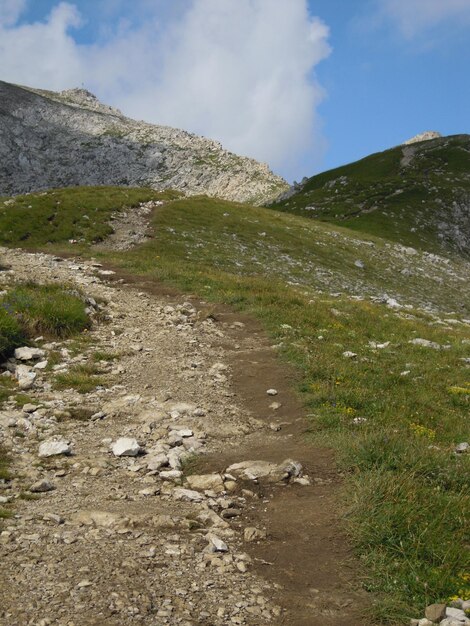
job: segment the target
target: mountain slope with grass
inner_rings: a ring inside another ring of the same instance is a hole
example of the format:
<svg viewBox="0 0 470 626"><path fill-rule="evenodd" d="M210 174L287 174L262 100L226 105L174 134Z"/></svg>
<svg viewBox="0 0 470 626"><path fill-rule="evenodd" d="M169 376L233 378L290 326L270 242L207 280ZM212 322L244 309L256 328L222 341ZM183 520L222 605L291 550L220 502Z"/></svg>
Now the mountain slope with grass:
<svg viewBox="0 0 470 626"><path fill-rule="evenodd" d="M346 529L357 559L350 577L367 591L370 602L368 617L353 623L403 626L410 618L422 616L426 605L470 596L469 572L470 455L467 451L470 390L470 263L460 256L445 257L371 234L278 211L204 197L183 198L146 189L97 188L57 190L0 200L1 244L18 248L37 248L54 254L80 254L94 268L97 261L118 274L110 276L156 290L165 287L199 297L208 317L217 324L216 306L221 303L256 318L270 338L270 351L295 368L297 390L305 408L302 461L316 475L321 448L334 449L336 464L344 485L339 492L327 480L309 487L319 509L334 492L334 526ZM143 203L153 208L141 217L149 226L145 241L128 249L104 248L121 216ZM191 356L185 371L189 379L206 364ZM305 588L305 598L297 596L297 604L315 606ZM297 568L299 585L303 585L304 552ZM295 534L316 534L318 529L295 527ZM243 367L253 369L260 358L249 356ZM276 431L287 446L288 424ZM276 416L282 421L283 399L280 393ZM140 361L153 363L152 356L140 351ZM234 355L234 363L244 358L243 348ZM264 523L270 529L269 505ZM148 329L136 322L144 336ZM124 298L128 288L119 283ZM315 607L310 618L319 618ZM223 364L223 350L216 356ZM261 430L265 442L270 435Z"/></svg>
<svg viewBox="0 0 470 626"><path fill-rule="evenodd" d="M290 190L272 208L345 226L355 231L376 235L410 246L439 253L470 257L470 135L457 135L437 138L401 146L365 158L359 161L309 178Z"/></svg>
<svg viewBox="0 0 470 626"><path fill-rule="evenodd" d="M90 93L82 89L74 89L58 93L21 87L0 81L0 194L16 194L59 186L102 185L142 186L162 190L171 188L188 194L203 193L213 196L259 204L272 200L287 188L287 183L280 177L273 174L265 164L228 152L217 142L169 127L153 125L129 119L113 108L102 104Z"/></svg>

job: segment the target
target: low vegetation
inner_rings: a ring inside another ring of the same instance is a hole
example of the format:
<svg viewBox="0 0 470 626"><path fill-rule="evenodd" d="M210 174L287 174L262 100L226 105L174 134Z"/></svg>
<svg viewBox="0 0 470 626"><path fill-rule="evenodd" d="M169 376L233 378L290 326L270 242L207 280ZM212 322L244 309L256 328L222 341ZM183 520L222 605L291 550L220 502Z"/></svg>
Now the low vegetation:
<svg viewBox="0 0 470 626"><path fill-rule="evenodd" d="M109 223L112 214L127 207L133 207L142 202L175 198L181 195L173 191L159 192L149 189L134 189L107 187L83 187L74 189L44 191L40 193L17 196L9 200L0 198L0 245L25 247L33 249L46 246L56 251L62 249L70 242L74 242L75 251L87 245L101 241L113 231Z"/></svg>
<svg viewBox="0 0 470 626"><path fill-rule="evenodd" d="M274 209L346 226L356 231L380 236L386 233L388 239L426 250L469 257L469 238L470 227L468 206L470 201L470 136L460 135L395 148L369 156L361 160L312 177L292 197L271 205Z"/></svg>
<svg viewBox="0 0 470 626"><path fill-rule="evenodd" d="M137 248L123 253L100 252L101 258L130 272L200 295L207 303L223 302L256 316L264 325L283 356L299 369L299 390L303 395L309 418L308 438L316 445L330 445L336 450L338 463L346 475L343 508L352 542L363 565L362 580L375 599L373 616L381 624L404 624L407 618L421 614L425 604L468 594L469 497L470 455L455 454L455 445L468 439L470 385L467 361L470 342L469 326L462 319L469 316L467 290L468 267L461 259L440 263L425 253L403 251L401 246L373 236L361 236L349 230L282 213L200 197L166 203L153 215L154 237ZM90 365L71 370L57 378L59 386L91 389L99 383L99 372ZM410 341L421 338L434 343L426 347ZM384 305L391 295L402 304Z"/></svg>
<svg viewBox="0 0 470 626"><path fill-rule="evenodd" d="M60 339L71 336L88 328L90 321L85 311L86 306L79 294L68 291L66 286L56 285L39 285L30 283L8 287L0 298L0 360L3 361L14 353L15 348L29 344L39 335L54 339ZM0 404L12 396L16 398L17 402L24 404L31 399L24 394L19 393L15 383L11 378L0 377ZM0 481L8 478L8 459L0 447ZM0 508L0 518L10 516L11 512Z"/></svg>
<svg viewBox="0 0 470 626"><path fill-rule="evenodd" d="M56 375L55 386L58 389L74 389L80 393L85 394L95 390L97 386L104 384L104 380L103 377L99 376L100 370L92 364L82 364L71 367L67 372Z"/></svg>

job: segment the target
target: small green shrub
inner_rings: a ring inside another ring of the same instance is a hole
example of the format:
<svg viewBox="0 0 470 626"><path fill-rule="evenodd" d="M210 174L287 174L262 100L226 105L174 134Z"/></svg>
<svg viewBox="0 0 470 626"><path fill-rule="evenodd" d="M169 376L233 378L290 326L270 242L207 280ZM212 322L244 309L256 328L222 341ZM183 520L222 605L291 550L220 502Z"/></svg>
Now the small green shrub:
<svg viewBox="0 0 470 626"><path fill-rule="evenodd" d="M14 349L20 345L24 340L24 334L19 323L19 322L4 303L0 301L0 359L2 360L8 357Z"/></svg>

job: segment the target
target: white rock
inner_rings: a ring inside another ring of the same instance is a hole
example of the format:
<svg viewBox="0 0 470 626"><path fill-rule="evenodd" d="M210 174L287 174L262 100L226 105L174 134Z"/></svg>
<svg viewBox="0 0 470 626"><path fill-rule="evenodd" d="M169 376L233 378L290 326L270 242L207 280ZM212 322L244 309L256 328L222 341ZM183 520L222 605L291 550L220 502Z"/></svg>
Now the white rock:
<svg viewBox="0 0 470 626"><path fill-rule="evenodd" d="M33 484L30 488L29 490L33 493L43 493L51 491L55 489L54 485L49 481L45 479L41 479Z"/></svg>
<svg viewBox="0 0 470 626"><path fill-rule="evenodd" d="M465 613L462 609L447 607L446 610L446 616L447 618L451 618L459 620L463 622L467 619L467 617Z"/></svg>
<svg viewBox="0 0 470 626"><path fill-rule="evenodd" d="M266 393L270 396L274 396L278 395L278 391L275 389L268 389Z"/></svg>
<svg viewBox="0 0 470 626"><path fill-rule="evenodd" d="M434 349L438 350L442 348L443 347L439 344L435 342L428 340L420 338L416 338L414 339L409 341L410 344Z"/></svg>
<svg viewBox="0 0 470 626"><path fill-rule="evenodd" d="M202 491L211 490L217 493L220 493L224 491L224 483L221 475L216 473L212 474L200 475L191 475L186 478L187 482L190 488L195 490Z"/></svg>
<svg viewBox="0 0 470 626"><path fill-rule="evenodd" d="M228 548L227 544L218 537L211 533L207 533L209 534L205 537L209 542L209 547L214 548L212 549L216 552L221 552L223 553L228 552L229 548Z"/></svg>
<svg viewBox="0 0 470 626"><path fill-rule="evenodd" d="M45 351L41 349L37 348L25 347L21 347L16 349L14 354L16 359L19 360L24 361L37 360L45 356Z"/></svg>
<svg viewBox="0 0 470 626"><path fill-rule="evenodd" d="M177 500L185 501L190 502L201 502L205 499L203 495L197 491L192 490L183 488L176 488L173 492L173 498Z"/></svg>
<svg viewBox="0 0 470 626"><path fill-rule="evenodd" d="M464 442L460 443L456 446L455 451L456 453L461 454L466 453L470 451L470 444L467 442Z"/></svg>
<svg viewBox="0 0 470 626"><path fill-rule="evenodd" d="M112 451L114 455L119 457L124 456L129 456L134 457L138 455L142 450L136 439L134 438L123 437L118 439L112 446Z"/></svg>
<svg viewBox="0 0 470 626"><path fill-rule="evenodd" d="M160 472L159 475L163 480L167 480L174 481L181 479L182 475L183 475L182 471L173 469L171 470L165 470Z"/></svg>
<svg viewBox="0 0 470 626"><path fill-rule="evenodd" d="M188 438L193 436L193 431L189 429L182 429L175 432L182 438Z"/></svg>
<svg viewBox="0 0 470 626"><path fill-rule="evenodd" d="M48 362L47 360L43 360L34 365L34 369L37 370L43 370L47 368Z"/></svg>
<svg viewBox="0 0 470 626"><path fill-rule="evenodd" d="M145 461L147 465L148 469L152 471L159 470L163 467L168 466L169 462L168 457L163 453L159 453L161 454L154 455L147 457Z"/></svg>
<svg viewBox="0 0 470 626"><path fill-rule="evenodd" d="M348 358L352 358L350 359L357 357L357 354L351 351L346 351L342 353L343 357Z"/></svg>
<svg viewBox="0 0 470 626"><path fill-rule="evenodd" d="M18 385L21 390L27 390L33 387L35 381L38 375L29 367L25 365L18 365L15 369L15 376L18 381Z"/></svg>
<svg viewBox="0 0 470 626"><path fill-rule="evenodd" d="M374 349L382 349L386 348L390 345L390 341L388 341L384 343L380 343L372 341L369 342L369 347L373 348Z"/></svg>
<svg viewBox="0 0 470 626"><path fill-rule="evenodd" d="M66 440L48 440L40 444L39 449L39 457L47 458L48 457L62 455L71 455L71 448L69 444Z"/></svg>

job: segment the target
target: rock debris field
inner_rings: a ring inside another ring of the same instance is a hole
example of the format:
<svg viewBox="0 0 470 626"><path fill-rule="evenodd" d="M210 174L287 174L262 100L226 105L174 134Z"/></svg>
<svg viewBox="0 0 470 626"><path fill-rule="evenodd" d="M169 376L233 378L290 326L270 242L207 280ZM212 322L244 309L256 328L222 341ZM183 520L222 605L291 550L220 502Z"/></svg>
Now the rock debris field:
<svg viewBox="0 0 470 626"><path fill-rule="evenodd" d="M270 568L258 546L272 543L268 521L263 512L269 502L291 491L301 498L316 484L330 481L310 477L297 457L274 460L261 454L271 440L283 449L282 393L260 379L259 395L266 408L262 419L252 414L240 394L234 392L229 354L250 350L250 338L240 321L217 322L209 312L194 303L140 291L113 278L112 272L91 261L85 262L1 249L2 263L11 269L0 273L4 283L29 280L40 282L56 281L78 287L86 295L93 327L81 337L54 343L38 337L33 348L22 348L1 368L2 376L15 377L29 401L22 406L8 400L0 413L0 443L11 457L13 480L0 482L0 502L14 504L14 515L0 527L1 586L0 623L6 626L77 626L266 624L291 623L332 624L351 602L323 597L321 590L316 590L315 619L288 618L282 599L283 586L257 566ZM56 390L54 377L78 365L95 362L103 383L84 395L72 389ZM259 445L260 457L246 456ZM242 344L234 343L233 334L239 333Z"/></svg>

